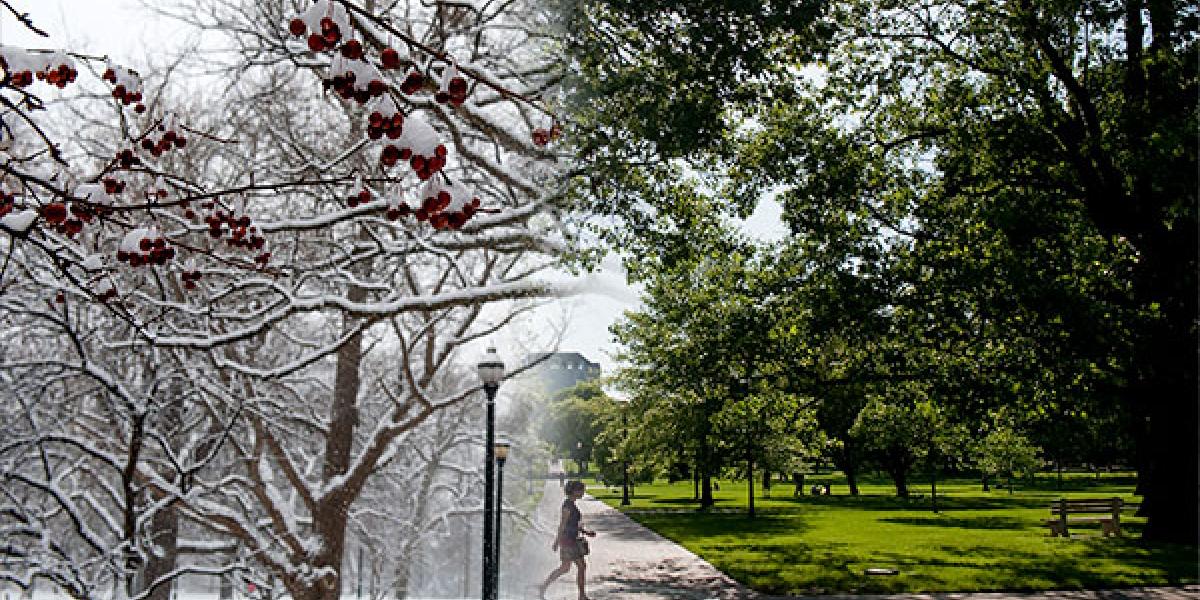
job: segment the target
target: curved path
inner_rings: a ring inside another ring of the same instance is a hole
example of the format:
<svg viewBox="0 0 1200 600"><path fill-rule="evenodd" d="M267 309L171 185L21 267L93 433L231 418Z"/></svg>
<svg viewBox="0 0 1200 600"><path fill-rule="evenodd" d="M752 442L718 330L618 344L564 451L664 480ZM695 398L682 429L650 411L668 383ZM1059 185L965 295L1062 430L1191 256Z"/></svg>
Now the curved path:
<svg viewBox="0 0 1200 600"><path fill-rule="evenodd" d="M745 588L693 553L637 523L627 516L590 496L586 496L578 502L586 527L599 533L590 542L592 553L588 558L588 593L595 600L831 600L1200 600L1200 586L1099 591L1064 591L1029 593L956 593L877 595L835 595L798 597L766 596ZM547 482L543 498L534 516L532 527L516 547L506 549L501 586L504 600L530 600L536 598L536 585L557 563L557 556L550 549L563 495L556 482ZM573 570L553 584L546 595L548 600L576 600Z"/></svg>

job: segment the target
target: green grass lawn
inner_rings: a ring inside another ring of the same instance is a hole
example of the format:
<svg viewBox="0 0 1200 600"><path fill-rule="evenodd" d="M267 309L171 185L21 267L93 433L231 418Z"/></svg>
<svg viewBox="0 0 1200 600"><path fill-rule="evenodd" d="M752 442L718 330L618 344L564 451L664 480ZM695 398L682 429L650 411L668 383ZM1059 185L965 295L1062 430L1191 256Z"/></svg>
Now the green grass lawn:
<svg viewBox="0 0 1200 600"><path fill-rule="evenodd" d="M1049 515L1049 501L1059 497L1089 498L1118 496L1136 504L1131 474L1092 479L1090 475L1068 476L1063 491L1056 491L1054 479L1047 476L1012 494L1002 488L982 493L978 481L954 480L938 483L940 514L931 512L928 484L909 488L921 498L898 499L886 480L869 480L860 485L861 496L848 496L843 480L834 476L808 477L805 487L826 482L833 486L833 495L792 497L792 485L773 485L771 499L756 489L758 515L751 519L746 512L746 482L721 481L721 490L715 493L717 511L697 512L691 483L638 485L632 506L624 508L638 521L692 550L732 577L762 592L780 594L844 592L910 592L1105 588L1192 583L1197 582L1197 548L1193 546L1145 544L1138 539L1143 521L1128 510L1122 515L1123 538L1102 538L1098 524L1072 528L1073 539L1051 538L1042 523ZM590 493L619 509L620 490L589 482ZM897 576L866 576L863 571L871 566L899 569Z"/></svg>

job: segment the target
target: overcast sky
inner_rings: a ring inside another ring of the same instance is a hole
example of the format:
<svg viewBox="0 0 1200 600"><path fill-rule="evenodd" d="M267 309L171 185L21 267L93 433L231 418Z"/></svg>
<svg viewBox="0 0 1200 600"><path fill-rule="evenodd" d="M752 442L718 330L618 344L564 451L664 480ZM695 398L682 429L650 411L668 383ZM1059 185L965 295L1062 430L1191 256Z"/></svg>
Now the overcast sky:
<svg viewBox="0 0 1200 600"><path fill-rule="evenodd" d="M50 34L50 38L41 38L30 33L7 14L0 16L0 43L33 48L65 48L100 55L108 55L118 62L126 63L135 68L145 63L145 57L178 38L178 28L171 23L155 18L139 0L16 0L10 3L19 10L28 11L38 26ZM617 350L610 338L608 328L624 311L637 307L637 292L625 284L623 275L613 261L608 261L605 269L581 280L581 295L540 311L520 324L531 331L512 331L507 338L496 340L502 351L513 353L557 337L552 331L565 322L566 328L561 334L561 350L580 352L610 372L614 365L611 357ZM780 209L776 203L768 201L763 203L746 224L747 231L763 238L776 238L785 233L779 219ZM504 357L516 364L521 356Z"/></svg>

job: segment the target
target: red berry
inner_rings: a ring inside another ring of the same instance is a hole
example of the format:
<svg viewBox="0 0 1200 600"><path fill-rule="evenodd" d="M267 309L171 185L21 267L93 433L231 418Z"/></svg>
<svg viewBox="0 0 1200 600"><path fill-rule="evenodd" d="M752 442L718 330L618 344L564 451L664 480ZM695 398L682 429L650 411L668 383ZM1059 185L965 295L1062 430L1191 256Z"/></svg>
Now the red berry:
<svg viewBox="0 0 1200 600"><path fill-rule="evenodd" d="M383 150L381 156L381 162L384 166L389 167L394 166L401 157L401 153L394 145L388 145Z"/></svg>
<svg viewBox="0 0 1200 600"><path fill-rule="evenodd" d="M350 40L340 48L343 56L349 59L356 60L361 59L364 55L362 44L357 40Z"/></svg>
<svg viewBox="0 0 1200 600"><path fill-rule="evenodd" d="M395 69L401 66L400 54L393 48L389 47L382 50L381 57L382 66L386 69Z"/></svg>
<svg viewBox="0 0 1200 600"><path fill-rule="evenodd" d="M290 20L289 26L289 30L293 36L301 36L306 32L307 28L303 20L297 18Z"/></svg>
<svg viewBox="0 0 1200 600"><path fill-rule="evenodd" d="M325 48L325 40L321 35L314 33L309 36L307 40L310 50L314 52L322 52Z"/></svg>
<svg viewBox="0 0 1200 600"><path fill-rule="evenodd" d="M55 202L42 206L40 211L43 218L48 222L55 225L61 224L67 217L67 209L65 204L60 202Z"/></svg>

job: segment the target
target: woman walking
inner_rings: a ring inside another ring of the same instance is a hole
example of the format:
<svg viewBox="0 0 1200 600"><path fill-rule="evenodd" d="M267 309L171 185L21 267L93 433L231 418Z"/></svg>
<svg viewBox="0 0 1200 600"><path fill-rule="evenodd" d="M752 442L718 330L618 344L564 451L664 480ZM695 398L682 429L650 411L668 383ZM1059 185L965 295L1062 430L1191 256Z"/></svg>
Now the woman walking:
<svg viewBox="0 0 1200 600"><path fill-rule="evenodd" d="M545 600L545 591L553 582L570 569L573 563L577 570L576 578L578 589L578 600L589 600L585 590L586 576L586 562L585 557L588 552L586 541L581 536L596 536L595 532L584 528L581 522L581 514L575 503L583 495L586 487L580 480L570 480L564 487L567 496L562 505L561 515L557 533L552 549L559 552L561 565L554 570L538 588L540 599Z"/></svg>

